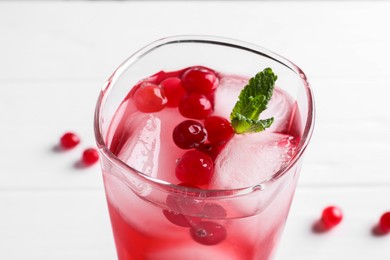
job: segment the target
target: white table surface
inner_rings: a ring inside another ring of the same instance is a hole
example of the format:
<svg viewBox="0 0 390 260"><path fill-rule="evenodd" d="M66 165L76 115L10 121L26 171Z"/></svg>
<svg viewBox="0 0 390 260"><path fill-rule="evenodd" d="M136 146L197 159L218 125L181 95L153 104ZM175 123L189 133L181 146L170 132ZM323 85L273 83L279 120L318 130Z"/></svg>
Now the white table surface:
<svg viewBox="0 0 390 260"><path fill-rule="evenodd" d="M390 1L332 1L326 2L312 1L202 1L76 2L45 2L0 2L0 260L40 259L105 260L116 259L99 166L81 169L76 166L83 149L94 145L92 122L95 101L102 85L114 69L130 54L149 42L165 36L183 34L205 34L231 37L259 44L291 59L307 73L316 96L317 110L316 129L306 155L299 184L276 260L367 260L390 260L390 236L376 237L370 232L383 212L390 210L390 64ZM313 233L311 229L322 209L329 204L339 205L344 211L345 218L342 224L330 232L323 234ZM76 131L83 141L76 149L66 152L58 152L55 148L61 135L68 130Z"/></svg>

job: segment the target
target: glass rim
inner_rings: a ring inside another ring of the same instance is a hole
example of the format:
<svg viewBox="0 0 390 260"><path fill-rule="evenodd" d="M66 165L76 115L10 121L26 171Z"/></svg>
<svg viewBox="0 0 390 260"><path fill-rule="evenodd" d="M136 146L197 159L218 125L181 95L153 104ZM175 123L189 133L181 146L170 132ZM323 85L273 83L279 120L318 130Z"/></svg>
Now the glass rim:
<svg viewBox="0 0 390 260"><path fill-rule="evenodd" d="M101 90L96 104L94 118L94 130L96 142L101 154L107 158L113 165L130 174L136 173L138 178L151 185L178 193L185 192L189 190L204 194L201 197L215 197L223 194L246 195L258 190L264 190L268 186L283 176L296 164L303 154L311 138L314 126L315 111L314 108L314 99L311 87L304 72L296 65L287 59L269 50L257 45L239 40L224 37L203 35L181 35L177 36L172 36L159 39L145 46L127 58L111 75ZM229 189L200 189L182 186L148 176L125 163L114 154L110 150L107 146L101 131L101 113L103 108L109 91L127 67L135 62L155 49L167 45L176 43L195 43L219 45L244 50L269 58L283 65L291 70L300 77L306 94L308 105L306 124L296 152L287 164L268 178L254 185L244 187Z"/></svg>

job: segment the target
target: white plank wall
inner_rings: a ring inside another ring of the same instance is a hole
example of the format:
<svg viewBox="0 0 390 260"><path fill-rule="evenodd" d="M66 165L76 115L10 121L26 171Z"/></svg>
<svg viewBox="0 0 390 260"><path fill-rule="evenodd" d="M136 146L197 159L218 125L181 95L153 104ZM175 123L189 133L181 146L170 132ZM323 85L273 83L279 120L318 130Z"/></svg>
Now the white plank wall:
<svg viewBox="0 0 390 260"><path fill-rule="evenodd" d="M225 36L259 44L291 59L307 73L315 93L317 106L317 119L315 132L307 153L299 184L276 260L367 260L390 260L390 236L374 236L371 231L382 213L390 210L390 65L390 2L380 1L115 1L18 2L6 1L0 4L0 260L11 260L63 260L107 260L116 258L110 227L99 166L82 169L75 167L84 148L94 145L92 122L94 106L100 88L111 73L127 56L149 42L165 36L185 34L203 34ZM326 234L313 233L311 228L323 208L329 204L337 204L344 210L345 219L340 226ZM72 151L60 152L55 149L60 136L67 130L73 130L81 135L82 143Z"/></svg>

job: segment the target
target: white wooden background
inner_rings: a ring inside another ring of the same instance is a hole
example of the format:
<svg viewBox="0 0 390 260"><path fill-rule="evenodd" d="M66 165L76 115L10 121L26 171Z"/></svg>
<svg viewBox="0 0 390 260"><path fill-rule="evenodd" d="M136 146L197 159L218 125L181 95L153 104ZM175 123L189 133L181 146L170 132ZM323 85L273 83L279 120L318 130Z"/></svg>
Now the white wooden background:
<svg viewBox="0 0 390 260"><path fill-rule="evenodd" d="M316 95L317 111L317 122L312 142L308 149L299 185L276 260L364 260L390 260L390 236L375 237L371 231L381 214L390 209L390 64L390 2L382 1L273 1L199 1L77 2L10 2L0 2L0 260L40 259L103 260L116 259L99 166L81 169L76 166L84 147L94 146L92 120L95 102L100 88L111 73L127 56L149 42L165 36L183 34L206 34L230 37L256 43L287 57L301 66L308 76ZM311 229L322 209L329 204L339 205L345 212L345 221L331 232L323 234L313 233ZM56 148L59 138L66 130L73 130L81 136L83 142L76 149L60 153Z"/></svg>

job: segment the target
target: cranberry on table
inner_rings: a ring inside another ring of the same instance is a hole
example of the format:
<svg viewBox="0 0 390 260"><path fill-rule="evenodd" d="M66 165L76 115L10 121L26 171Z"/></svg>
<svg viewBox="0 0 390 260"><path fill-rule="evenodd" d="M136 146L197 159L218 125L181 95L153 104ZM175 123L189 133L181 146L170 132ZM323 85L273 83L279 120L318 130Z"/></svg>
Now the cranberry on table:
<svg viewBox="0 0 390 260"><path fill-rule="evenodd" d="M134 101L136 106L139 111L147 113L156 112L157 112L163 109L167 103L167 99L161 87L155 84L151 83L145 83L139 87L134 94Z"/></svg>
<svg viewBox="0 0 390 260"><path fill-rule="evenodd" d="M174 128L172 137L175 144L179 147L183 149L189 149L197 147L201 144L205 142L207 138L207 134L206 130L201 123L193 120L185 120L179 124Z"/></svg>
<svg viewBox="0 0 390 260"><path fill-rule="evenodd" d="M95 163L99 160L99 156L98 151L94 148L89 148L85 150L84 151L82 155L82 162L86 165L91 165Z"/></svg>
<svg viewBox="0 0 390 260"><path fill-rule="evenodd" d="M222 117L218 116L211 116L205 119L205 127L207 131L208 135L208 139L210 143L215 144L220 144L225 143L231 139L234 135L234 130L229 121L226 119Z"/></svg>
<svg viewBox="0 0 390 260"><path fill-rule="evenodd" d="M380 218L378 226L379 230L385 233L390 233L390 210L389 212L385 212Z"/></svg>
<svg viewBox="0 0 390 260"><path fill-rule="evenodd" d="M192 93L188 93L182 97L179 103L179 112L185 117L193 119L204 119L208 117L211 113L212 111L212 105L210 100L204 95L199 93L194 92Z"/></svg>
<svg viewBox="0 0 390 260"><path fill-rule="evenodd" d="M182 82L180 78L176 77L170 77L163 80L160 84L160 85L164 92L167 99L167 103L166 106L169 107L177 107L179 104L180 99L183 97L186 92L182 84Z"/></svg>
<svg viewBox="0 0 390 260"><path fill-rule="evenodd" d="M192 238L199 243L205 245L215 245L221 242L226 239L227 233L225 228L221 225L217 223L209 221L203 221L191 227L190 232Z"/></svg>
<svg viewBox="0 0 390 260"><path fill-rule="evenodd" d="M182 78L183 85L186 90L190 92L196 92L201 93L207 95L213 91L216 88L218 79L216 75L210 70L203 67L194 67L189 69L183 73Z"/></svg>
<svg viewBox="0 0 390 260"><path fill-rule="evenodd" d="M76 146L80 143L80 139L75 133L71 132L66 132L60 139L60 144L62 148L68 149L72 148Z"/></svg>
<svg viewBox="0 0 390 260"><path fill-rule="evenodd" d="M324 209L322 213L321 220L322 223L324 228L326 229L330 229L334 227L339 224L342 220L343 218L343 214L340 208L335 206L329 206Z"/></svg>
<svg viewBox="0 0 390 260"><path fill-rule="evenodd" d="M175 170L176 176L182 182L191 184L196 185L203 185L209 183L213 175L214 171L214 167L212 158L208 155L202 152L196 150L192 150L187 152L180 158Z"/></svg>

